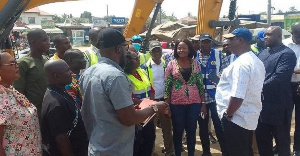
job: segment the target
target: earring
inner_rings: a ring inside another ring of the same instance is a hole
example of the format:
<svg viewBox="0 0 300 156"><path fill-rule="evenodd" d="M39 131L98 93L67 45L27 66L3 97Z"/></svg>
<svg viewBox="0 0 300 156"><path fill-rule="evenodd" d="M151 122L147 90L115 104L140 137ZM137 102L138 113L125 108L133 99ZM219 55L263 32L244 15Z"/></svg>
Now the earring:
<svg viewBox="0 0 300 156"><path fill-rule="evenodd" d="M1 82L2 78L0 75L0 80Z"/></svg>

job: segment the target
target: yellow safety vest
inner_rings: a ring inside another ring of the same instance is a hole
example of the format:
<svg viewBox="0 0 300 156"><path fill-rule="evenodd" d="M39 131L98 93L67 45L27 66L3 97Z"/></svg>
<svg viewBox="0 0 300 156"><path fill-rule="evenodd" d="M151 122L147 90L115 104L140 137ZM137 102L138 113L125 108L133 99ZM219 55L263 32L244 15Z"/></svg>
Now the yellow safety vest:
<svg viewBox="0 0 300 156"><path fill-rule="evenodd" d="M136 78L131 74L127 74L127 76L129 79L134 85L134 89L133 94L138 95L136 94L141 94L145 93L146 95L145 99L146 98L149 98L148 92L151 90L151 85L149 80L145 73L142 69L138 68L137 71L140 76L142 80L143 81L141 81Z"/></svg>
<svg viewBox="0 0 300 156"><path fill-rule="evenodd" d="M251 50L257 54L259 53L258 47L257 49L254 45L253 43L251 46Z"/></svg>
<svg viewBox="0 0 300 156"><path fill-rule="evenodd" d="M86 57L90 63L90 67L91 66L97 63L98 62L98 58L96 54L93 52L89 51L87 52L83 52Z"/></svg>
<svg viewBox="0 0 300 156"><path fill-rule="evenodd" d="M151 83L153 86L153 72L151 64L151 59L149 59L146 64L148 76ZM165 72L165 60L161 58L161 61Z"/></svg>
<svg viewBox="0 0 300 156"><path fill-rule="evenodd" d="M139 53L140 59L140 65L141 65L147 62L151 56L149 52L145 53L147 54Z"/></svg>

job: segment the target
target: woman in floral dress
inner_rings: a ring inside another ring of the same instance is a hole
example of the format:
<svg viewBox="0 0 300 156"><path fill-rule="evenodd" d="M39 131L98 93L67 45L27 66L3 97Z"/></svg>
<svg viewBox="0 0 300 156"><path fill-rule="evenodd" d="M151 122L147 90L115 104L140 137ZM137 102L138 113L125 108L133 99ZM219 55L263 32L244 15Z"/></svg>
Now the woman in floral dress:
<svg viewBox="0 0 300 156"><path fill-rule="evenodd" d="M12 87L12 83L19 78L19 68L17 63L14 58L7 53L0 53L0 137L1 141L0 151L0 155L15 156L37 156L42 155L41 151L41 137L40 132L39 121L37 115L37 111L36 107L27 100L27 98Z"/></svg>
<svg viewBox="0 0 300 156"><path fill-rule="evenodd" d="M174 56L176 58L169 63L165 73L165 95L166 103L169 103L172 115L171 114L173 129L173 137L175 152L175 156L180 156L182 149L182 137L184 130L186 131L188 152L188 156L193 156L195 150L196 138L197 120L201 112L202 117L206 115L206 109L205 105L201 105L201 102L204 102L204 91L202 78L200 68L196 60L192 59L195 53L191 42L185 39L185 40L175 43Z"/></svg>

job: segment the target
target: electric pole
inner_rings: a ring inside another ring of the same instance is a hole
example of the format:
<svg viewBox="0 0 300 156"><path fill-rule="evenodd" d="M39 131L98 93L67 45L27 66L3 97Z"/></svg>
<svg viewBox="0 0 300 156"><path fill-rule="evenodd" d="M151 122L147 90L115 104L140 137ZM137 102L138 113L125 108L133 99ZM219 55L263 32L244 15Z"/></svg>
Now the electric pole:
<svg viewBox="0 0 300 156"><path fill-rule="evenodd" d="M272 7L271 2L272 4L271 0L268 0L268 7L267 11L268 9L267 16L267 23L270 27L271 23L271 11Z"/></svg>

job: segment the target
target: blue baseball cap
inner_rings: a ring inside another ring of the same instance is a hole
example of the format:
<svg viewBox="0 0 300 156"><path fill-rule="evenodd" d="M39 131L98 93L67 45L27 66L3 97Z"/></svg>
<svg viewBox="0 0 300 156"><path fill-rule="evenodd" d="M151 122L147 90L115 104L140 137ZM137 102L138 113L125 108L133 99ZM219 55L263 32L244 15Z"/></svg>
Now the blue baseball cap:
<svg viewBox="0 0 300 156"><path fill-rule="evenodd" d="M260 41L264 42L264 36L265 30L262 30L258 32L257 37Z"/></svg>
<svg viewBox="0 0 300 156"><path fill-rule="evenodd" d="M251 41L252 39L252 33L248 30L250 29L244 28L239 28L235 29L235 30L228 34L223 35L224 39L225 38L241 37L243 38L247 41Z"/></svg>

